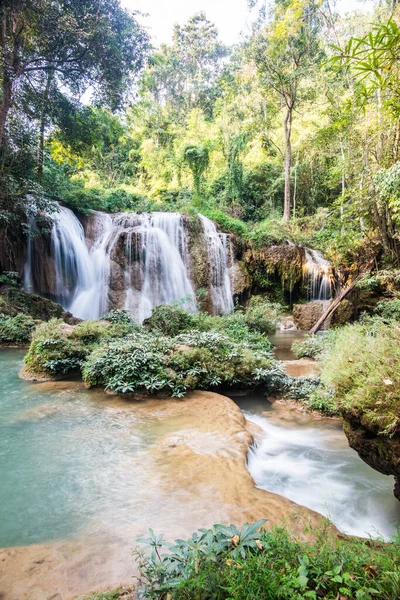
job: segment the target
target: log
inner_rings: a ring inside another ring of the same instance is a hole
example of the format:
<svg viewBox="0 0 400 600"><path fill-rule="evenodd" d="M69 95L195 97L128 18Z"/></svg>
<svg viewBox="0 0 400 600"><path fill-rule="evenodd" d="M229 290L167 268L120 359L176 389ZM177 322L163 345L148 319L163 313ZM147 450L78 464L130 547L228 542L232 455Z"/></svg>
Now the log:
<svg viewBox="0 0 400 600"><path fill-rule="evenodd" d="M374 261L371 261L364 271L358 275L348 287L331 303L327 309L314 326L310 329L309 334L313 335L318 332L318 331L327 319L329 317L334 313L342 301L354 288L359 281L371 270Z"/></svg>

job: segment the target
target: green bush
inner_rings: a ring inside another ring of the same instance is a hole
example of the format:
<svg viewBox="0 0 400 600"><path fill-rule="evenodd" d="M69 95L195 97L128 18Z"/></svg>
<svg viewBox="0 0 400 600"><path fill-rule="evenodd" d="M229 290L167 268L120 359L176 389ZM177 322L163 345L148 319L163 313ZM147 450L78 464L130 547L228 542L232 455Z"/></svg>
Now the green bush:
<svg viewBox="0 0 400 600"><path fill-rule="evenodd" d="M282 307L278 304L269 302L261 296L253 296L250 300L246 308L245 319L246 323L250 328L266 334L274 333L276 331L276 327L282 315Z"/></svg>
<svg viewBox="0 0 400 600"><path fill-rule="evenodd" d="M147 319L145 324L150 331L159 331L163 334L169 336L174 336L181 332L195 328L197 323L195 316L187 312L179 306L171 305L159 305L152 310L151 318Z"/></svg>
<svg viewBox="0 0 400 600"><path fill-rule="evenodd" d="M215 331L227 336L235 343L247 344L254 349L266 351L270 350L271 345L266 334L275 330L281 313L279 305L269 303L261 298L256 297L249 304L245 314L240 310L224 316L211 316L207 313L200 312L195 314L189 313L177 305L161 305L153 309L151 317L144 324L147 329L154 332L158 331L167 336L173 336L194 330L201 331Z"/></svg>
<svg viewBox="0 0 400 600"><path fill-rule="evenodd" d="M328 335L315 335L309 336L303 340L295 340L291 347L292 351L299 357L297 358L308 357L320 360L324 353L328 348L331 342L332 336Z"/></svg>
<svg viewBox="0 0 400 600"><path fill-rule="evenodd" d="M139 587L144 599L168 598L173 600L287 600L353 598L359 600L393 600L400 595L400 545L398 540L390 544L376 543L355 538L337 539L323 527L313 530L314 542L300 542L285 527L276 527L271 531L259 531L265 521L259 521L251 525L247 524L239 531L235 526L216 525L210 530L202 529L187 540L176 540L173 545L164 543L162 535L156 536L151 529L149 538L137 540L143 545L134 552L141 576ZM163 552L163 547L167 548L169 552Z"/></svg>
<svg viewBox="0 0 400 600"><path fill-rule="evenodd" d="M0 314L0 343L27 343L31 338L32 331L35 326L35 322L30 316L20 313L15 316L11 316L3 314Z"/></svg>
<svg viewBox="0 0 400 600"><path fill-rule="evenodd" d="M67 334L63 328L64 324L61 320L53 319L46 323L39 325L33 333L31 345L25 358L25 361L28 371L34 374L55 376L78 370L88 353L88 349L80 339L69 339Z"/></svg>
<svg viewBox="0 0 400 600"><path fill-rule="evenodd" d="M170 396L181 397L189 390L197 388L204 389L214 389L221 386L264 387L274 387L284 374L268 352L252 348L247 344L236 344L227 336L215 331L192 331L170 338L162 336L157 332L137 332L120 340L105 342L90 355L83 368L83 379L90 385L101 385L112 391L120 393L138 393L153 394L157 392Z"/></svg>
<svg viewBox="0 0 400 600"><path fill-rule="evenodd" d="M340 410L357 412L365 426L379 433L389 434L397 429L400 421L400 339L398 327L386 323L379 319L366 319L365 321L346 326L340 330L331 349L324 360L321 379L326 388L334 391L335 398Z"/></svg>
<svg viewBox="0 0 400 600"><path fill-rule="evenodd" d="M394 299L382 301L377 304L375 312L380 316L386 321L390 321L394 320L396 321L400 321L400 298L394 298Z"/></svg>

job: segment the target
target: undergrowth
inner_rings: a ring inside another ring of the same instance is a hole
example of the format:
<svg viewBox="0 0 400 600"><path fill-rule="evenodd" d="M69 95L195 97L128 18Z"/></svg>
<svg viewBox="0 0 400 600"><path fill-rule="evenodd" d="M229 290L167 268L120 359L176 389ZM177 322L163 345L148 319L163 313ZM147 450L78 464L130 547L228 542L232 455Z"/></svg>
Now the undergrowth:
<svg viewBox="0 0 400 600"><path fill-rule="evenodd" d="M400 596L400 540L387 544L354 538L337 539L325 529L328 525L312 530L314 541L309 542L299 541L285 526L275 527L270 531L260 530L265 521L259 521L251 525L246 524L239 530L235 526L215 525L209 530L201 529L187 540L176 540L174 544L165 543L162 535L156 536L151 529L149 538L137 540L143 545L134 552L141 575L139 585L143 598L150 599L191 600L315 600L322 598L329 600L394 600Z"/></svg>

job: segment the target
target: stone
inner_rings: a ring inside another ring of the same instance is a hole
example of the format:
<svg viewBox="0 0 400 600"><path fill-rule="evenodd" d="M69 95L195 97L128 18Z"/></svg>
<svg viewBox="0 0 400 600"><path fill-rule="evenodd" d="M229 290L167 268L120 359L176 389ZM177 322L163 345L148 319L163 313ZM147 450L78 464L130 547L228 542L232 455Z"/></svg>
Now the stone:
<svg viewBox="0 0 400 600"><path fill-rule="evenodd" d="M298 330L307 331L311 329L315 325L322 315L325 309L323 302L313 302L305 304L295 304L293 307L293 319L296 326Z"/></svg>

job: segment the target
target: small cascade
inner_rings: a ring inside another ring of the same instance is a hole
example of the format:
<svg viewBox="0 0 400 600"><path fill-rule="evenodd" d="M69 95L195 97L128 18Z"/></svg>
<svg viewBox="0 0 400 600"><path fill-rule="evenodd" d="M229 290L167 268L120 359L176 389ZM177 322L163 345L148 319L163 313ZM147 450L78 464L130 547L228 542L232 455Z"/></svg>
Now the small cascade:
<svg viewBox="0 0 400 600"><path fill-rule="evenodd" d="M331 265L327 260L323 258L321 254L315 250L305 249L305 256L306 260L304 268L304 286L307 291L307 299L311 302L317 301L326 302L330 301L332 297Z"/></svg>
<svg viewBox="0 0 400 600"><path fill-rule="evenodd" d="M108 309L108 289L110 274L110 267L108 253L108 246L113 233L113 224L110 215L97 211L92 215L96 225L95 234L95 240L89 252L86 246L88 256L89 266L92 276L76 287L75 293L71 304L68 310L77 317L84 319L97 319L106 313Z"/></svg>
<svg viewBox="0 0 400 600"><path fill-rule="evenodd" d="M228 255L227 248L230 243L230 235L218 232L215 224L205 216L199 214L203 227L207 243L208 254L210 269L210 290L212 299L213 309L215 314L225 314L234 310L231 285L228 266ZM230 245L230 253L233 249Z"/></svg>
<svg viewBox="0 0 400 600"><path fill-rule="evenodd" d="M24 290L30 293L34 293L33 275L33 238L35 234L36 226L36 222L35 218L29 214L27 222L27 228L28 236L27 240L26 257L23 274L23 280Z"/></svg>

